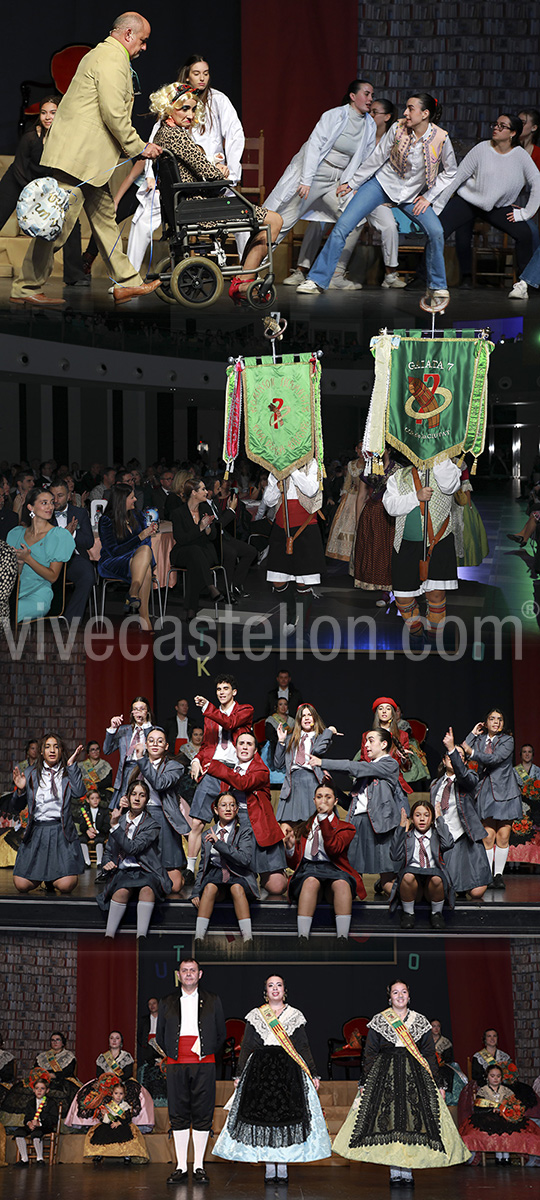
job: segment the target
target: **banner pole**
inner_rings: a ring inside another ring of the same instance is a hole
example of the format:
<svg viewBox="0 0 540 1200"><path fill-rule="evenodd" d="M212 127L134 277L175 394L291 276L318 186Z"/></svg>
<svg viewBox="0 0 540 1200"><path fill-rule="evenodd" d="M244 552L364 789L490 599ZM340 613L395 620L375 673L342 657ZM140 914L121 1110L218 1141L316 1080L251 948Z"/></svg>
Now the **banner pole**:
<svg viewBox="0 0 540 1200"><path fill-rule="evenodd" d="M424 525L423 548L423 560L427 560L428 550L428 503L427 499L424 503ZM430 469L426 467L426 476L424 484L424 487L428 487L430 480Z"/></svg>

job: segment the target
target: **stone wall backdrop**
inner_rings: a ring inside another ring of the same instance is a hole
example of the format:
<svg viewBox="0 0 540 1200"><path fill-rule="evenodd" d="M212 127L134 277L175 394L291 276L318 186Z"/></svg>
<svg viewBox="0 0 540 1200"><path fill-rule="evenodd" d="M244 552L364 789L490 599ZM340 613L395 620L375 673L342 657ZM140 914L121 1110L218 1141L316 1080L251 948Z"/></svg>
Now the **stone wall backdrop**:
<svg viewBox="0 0 540 1200"><path fill-rule="evenodd" d="M67 1048L75 1049L77 1006L77 936L62 934L36 934L24 933L24 937L2 934L2 968L0 974L0 1031L4 1039L4 1047L16 1055L18 1079L29 1072L39 1051L48 1048L51 1033L57 1029L65 1035Z"/></svg>
<svg viewBox="0 0 540 1200"><path fill-rule="evenodd" d="M511 940L512 972L514 999L514 1014L516 1057L520 1077L526 1082L532 1084L540 1075L540 939L529 939Z"/></svg>
<svg viewBox="0 0 540 1200"><path fill-rule="evenodd" d="M443 108L442 125L449 133L459 159L474 144L489 137L491 125L501 112L517 113L528 107L538 108L540 96L538 77L538 40L540 33L540 14L538 5L518 1L509 8L505 2L471 2L467 0L446 0L441 6L423 2L365 2L359 1L359 73L374 84L376 95L388 97L398 104L400 115L408 95L415 89L426 90L436 97Z"/></svg>
<svg viewBox="0 0 540 1200"><path fill-rule="evenodd" d="M0 635L0 726L1 730L0 779L0 794L12 788L12 766L23 759L25 743L32 737L38 738L49 732L57 732L65 742L69 756L79 743L85 743L86 723L86 700L85 657L83 637L78 635L69 654L63 652L56 642L51 628L47 625L39 634L33 626L23 646L22 635L19 629L13 654L4 638ZM66 643L68 635L65 626L60 625L59 636Z"/></svg>

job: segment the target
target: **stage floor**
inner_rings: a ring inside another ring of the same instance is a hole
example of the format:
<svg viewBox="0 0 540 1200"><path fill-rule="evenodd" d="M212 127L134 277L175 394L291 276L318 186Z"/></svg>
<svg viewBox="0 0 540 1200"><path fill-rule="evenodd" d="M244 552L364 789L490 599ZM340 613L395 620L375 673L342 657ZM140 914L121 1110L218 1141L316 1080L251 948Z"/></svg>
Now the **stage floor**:
<svg viewBox="0 0 540 1200"><path fill-rule="evenodd" d="M81 875L77 889L69 896L48 893L42 888L22 897L14 888L11 871L5 867L0 873L0 929L6 932L39 931L100 933L104 931L105 919L95 900L95 867ZM491 937L506 936L527 937L540 934L540 867L530 867L526 873L506 873L506 891L487 891L482 901L458 900L453 911L445 910L445 937ZM234 955L245 959L276 948L278 943L288 957L295 959L298 955L296 909L283 898L272 898L251 905L254 942L245 948L240 938L232 904L216 904L204 950L208 956L223 957L224 946L234 947ZM366 902L354 902L350 940L344 946L336 941L333 913L327 904L318 905L314 919L309 951L324 956L355 956L355 940L374 935L378 938L440 938L442 933L431 930L427 905L418 905L414 932L400 930L399 913L389 914L387 902L374 897L373 887L377 876L367 874L364 880L367 893ZM188 897L183 895L156 906L149 935L177 934L189 939L194 938L195 910ZM136 925L136 905L131 904L117 936L133 935Z"/></svg>
<svg viewBox="0 0 540 1200"><path fill-rule="evenodd" d="M90 288L63 288L60 277L51 277L46 286L45 295L66 302L61 308L11 305L10 300L11 280L0 278L0 332L75 344L136 352L140 354L173 355L226 361L228 354L269 353L269 345L263 335L262 315L251 308L235 308L225 291L215 304L205 309L166 304L153 294L116 306L109 291L110 282L103 277L94 278ZM283 350L322 348L324 352L324 364L356 369L362 366L372 369L369 341L381 328L430 330L432 318L418 307L422 291L409 288L383 291L380 287L367 287L355 292L328 291L317 296L298 295L293 287L278 285L275 307L289 323ZM532 289L529 301L509 301L506 289L479 287L468 292L452 288L450 305L436 320L436 329L450 329L472 323L474 329L490 328L496 342L503 332L507 339L518 334L516 322L536 323L540 312L540 292Z"/></svg>
<svg viewBox="0 0 540 1200"><path fill-rule="evenodd" d="M157 1194L167 1194L200 1200L211 1195L212 1200L253 1200L258 1196L271 1200L287 1197L291 1200L347 1200L354 1194L370 1195L370 1200L387 1200L389 1193L389 1173L387 1168L361 1164L347 1164L334 1159L324 1171L321 1163L291 1167L288 1188L264 1183L263 1167L219 1162L210 1155L205 1164L211 1179L211 1189L191 1184L166 1187L166 1179L171 1167L165 1165L133 1166L127 1169L120 1163L105 1162L98 1168L91 1165L67 1164L37 1169L32 1165L25 1171L10 1165L0 1172L0 1195L7 1200L26 1200L37 1195L42 1200L72 1200L75 1195L81 1200L100 1200L108 1190L118 1196L127 1195L144 1200ZM422 1170L415 1173L415 1196L421 1200L454 1200L458 1194L462 1200L494 1200L513 1200L518 1193L524 1196L538 1194L540 1171L512 1164L510 1168L483 1167L471 1168L467 1166L437 1170ZM412 1196L412 1192L400 1189L396 1194Z"/></svg>

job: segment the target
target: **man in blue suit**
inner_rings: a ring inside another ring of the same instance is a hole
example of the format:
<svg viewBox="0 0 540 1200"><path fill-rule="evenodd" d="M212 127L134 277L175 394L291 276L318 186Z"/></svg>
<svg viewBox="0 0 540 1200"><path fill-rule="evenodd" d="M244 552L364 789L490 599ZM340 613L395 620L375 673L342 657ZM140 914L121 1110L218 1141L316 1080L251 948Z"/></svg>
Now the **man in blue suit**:
<svg viewBox="0 0 540 1200"><path fill-rule="evenodd" d="M94 538L88 513L84 508L68 503L68 488L62 481L53 481L51 488L54 498L54 513L51 523L66 528L75 539L75 552L67 565L66 580L74 585L73 590L69 598L65 613L66 618L69 622L75 618L83 619L89 596L95 581L94 568L88 556L89 549L93 546Z"/></svg>

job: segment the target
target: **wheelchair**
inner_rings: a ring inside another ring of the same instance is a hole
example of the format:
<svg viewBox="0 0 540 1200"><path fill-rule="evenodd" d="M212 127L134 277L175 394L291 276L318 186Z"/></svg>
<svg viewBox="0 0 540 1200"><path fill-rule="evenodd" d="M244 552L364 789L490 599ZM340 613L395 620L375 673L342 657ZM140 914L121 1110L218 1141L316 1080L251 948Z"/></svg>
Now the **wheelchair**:
<svg viewBox="0 0 540 1200"><path fill-rule="evenodd" d="M264 228L267 242L266 254L257 277L249 286L246 296L249 306L259 312L267 312L275 305L276 291L273 281L272 246L269 228L258 224L254 205L235 188L220 181L183 183L180 179L177 161L169 150L164 150L159 163L159 184L164 240L169 242L169 253L156 266L149 278L161 280L156 293L165 303L182 305L195 310L206 308L216 302L223 292L225 279L254 273L236 265L228 265L225 245L226 239L240 231L254 235Z"/></svg>

